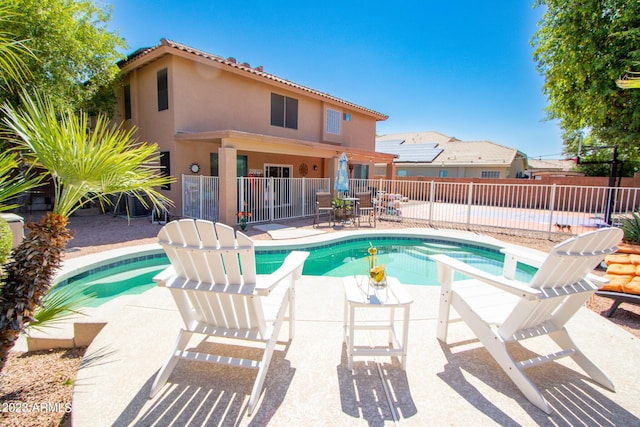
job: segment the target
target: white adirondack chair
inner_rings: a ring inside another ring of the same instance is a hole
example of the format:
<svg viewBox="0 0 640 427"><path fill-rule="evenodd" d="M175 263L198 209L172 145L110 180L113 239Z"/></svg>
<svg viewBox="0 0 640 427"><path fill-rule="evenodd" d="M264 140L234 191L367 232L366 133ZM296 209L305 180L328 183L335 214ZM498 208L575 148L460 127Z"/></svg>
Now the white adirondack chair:
<svg viewBox="0 0 640 427"><path fill-rule="evenodd" d="M171 222L160 230L158 237L172 265L153 279L170 290L186 326L180 332L175 347L168 360L158 373L152 386L150 396L154 396L163 386L180 358L259 369L249 400L248 415L252 413L259 398L283 320L289 320L289 340L293 339L295 308L295 283L300 277L308 252L293 252L288 255L280 269L269 275L256 275L254 242L245 235L226 225L209 221L185 219ZM186 349L193 334L201 334L210 337L264 342L265 348L261 361L197 353Z"/></svg>
<svg viewBox="0 0 640 427"><path fill-rule="evenodd" d="M522 369L569 356L594 380L609 389L614 390L614 386L602 371L597 367L578 349L569 336L564 325L597 289L592 271L603 259L605 255L616 251L623 234L618 228L608 228L586 233L567 240L555 246L547 257L538 261L539 269L528 284L512 279L519 253L505 251L505 270L502 276L491 275L459 261L443 255L430 256L437 264L437 274L442 287L437 336L439 340L446 342L449 322L464 320L480 341L526 397L536 406L550 414L551 407L537 388L524 373ZM517 362L508 351L506 344L544 335L550 336L561 349L557 352ZM454 280L455 270L468 277L464 280ZM451 318L450 307L454 308L460 318ZM527 257L530 264L536 261Z"/></svg>

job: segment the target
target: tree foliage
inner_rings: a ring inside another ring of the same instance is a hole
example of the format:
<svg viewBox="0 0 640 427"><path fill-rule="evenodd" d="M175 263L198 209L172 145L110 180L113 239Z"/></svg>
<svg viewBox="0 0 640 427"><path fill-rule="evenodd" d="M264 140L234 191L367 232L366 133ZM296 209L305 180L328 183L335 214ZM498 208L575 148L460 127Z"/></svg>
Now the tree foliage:
<svg viewBox="0 0 640 427"><path fill-rule="evenodd" d="M566 151L572 153L576 153L580 150L578 157L580 161L576 168L587 176L610 176L611 172L611 165L614 155L614 146L605 144L592 134L588 134L584 138L580 135L576 135L576 137L566 141ZM621 162L615 176L628 177L632 177L635 173L640 171L640 160L637 155L637 150L635 146L624 145L617 147L617 161Z"/></svg>
<svg viewBox="0 0 640 427"><path fill-rule="evenodd" d="M24 82L14 81L11 92L5 89L0 94L0 100L8 100L15 104L17 98L11 94L22 92L25 87L31 92L46 93L58 105L64 105L78 109L112 112L114 95L105 97L105 88L110 88L119 71L117 61L123 57L118 52L118 48L125 48L125 43L116 33L108 31L106 25L110 19L110 10L97 7L91 0L3 0L7 7L19 13L19 19L13 19L0 21L0 34L5 33L11 34L29 48L33 55L22 55L22 59L31 73Z"/></svg>
<svg viewBox="0 0 640 427"><path fill-rule="evenodd" d="M634 0L538 0L535 5L546 9L539 23L539 28L532 41L534 56L538 69L545 79L544 92L548 97L547 113L549 118L559 120L564 134L565 148L568 153L576 154L576 135L585 129L604 145L617 145L625 148L626 155L638 158L637 145L640 140L640 91L627 91L617 86L616 82L640 60L640 2Z"/></svg>
<svg viewBox="0 0 640 427"><path fill-rule="evenodd" d="M26 58L33 58L32 54L21 41L16 39L14 35L2 28L15 20L19 19L19 14L8 4L1 4L0 9L0 90L10 91L18 83L24 83L30 74L25 62ZM34 177L28 178L24 171L20 170L20 160L18 154L10 151L0 152L0 213L17 207L9 201L19 194L35 186L40 182L42 177Z"/></svg>

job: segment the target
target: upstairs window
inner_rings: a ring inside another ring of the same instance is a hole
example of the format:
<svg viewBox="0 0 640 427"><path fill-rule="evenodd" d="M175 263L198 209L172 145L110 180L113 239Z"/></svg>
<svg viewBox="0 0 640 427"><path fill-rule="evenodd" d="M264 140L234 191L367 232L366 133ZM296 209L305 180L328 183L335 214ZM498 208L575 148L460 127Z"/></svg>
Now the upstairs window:
<svg viewBox="0 0 640 427"><path fill-rule="evenodd" d="M273 93L271 95L271 125L293 129L298 129L298 100L296 99Z"/></svg>
<svg viewBox="0 0 640 427"><path fill-rule="evenodd" d="M125 120L128 120L132 118L131 107L131 102L130 85L125 85L124 88L124 108Z"/></svg>
<svg viewBox="0 0 640 427"><path fill-rule="evenodd" d="M167 110L169 106L168 91L168 74L166 68L157 72L157 89L158 107L158 111Z"/></svg>
<svg viewBox="0 0 640 427"><path fill-rule="evenodd" d="M326 114L326 132L334 134L340 134L340 112L332 109L327 109Z"/></svg>

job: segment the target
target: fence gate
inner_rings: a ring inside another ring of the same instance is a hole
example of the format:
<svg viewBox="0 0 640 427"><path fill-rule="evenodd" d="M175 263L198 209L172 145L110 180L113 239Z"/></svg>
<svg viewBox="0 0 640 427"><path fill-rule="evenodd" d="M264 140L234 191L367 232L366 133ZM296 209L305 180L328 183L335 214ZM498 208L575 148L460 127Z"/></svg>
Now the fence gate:
<svg viewBox="0 0 640 427"><path fill-rule="evenodd" d="M263 177L239 177L237 182L238 188L238 202L237 211L249 214L247 221L253 223L274 221L309 216L314 213L315 205L315 192L320 191L329 191L330 180L326 178L285 178Z"/></svg>
<svg viewBox="0 0 640 427"><path fill-rule="evenodd" d="M182 175L182 216L185 217L209 220L214 222L219 220L219 212L218 208L219 204L219 177Z"/></svg>

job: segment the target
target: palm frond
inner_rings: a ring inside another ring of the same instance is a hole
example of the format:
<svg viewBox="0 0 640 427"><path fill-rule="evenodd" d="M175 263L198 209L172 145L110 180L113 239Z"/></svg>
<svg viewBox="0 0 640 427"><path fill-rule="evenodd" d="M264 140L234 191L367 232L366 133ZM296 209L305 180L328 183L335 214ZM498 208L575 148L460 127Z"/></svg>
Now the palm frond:
<svg viewBox="0 0 640 427"><path fill-rule="evenodd" d="M4 75L0 81L14 80L17 84L24 82L26 77L30 75L30 71L23 59L24 56L36 57L25 44L25 40L16 40L12 34L2 30L2 26L0 24L0 74ZM8 22L19 19L20 15L16 12L11 4L5 4L0 5L0 22Z"/></svg>
<svg viewBox="0 0 640 427"><path fill-rule="evenodd" d="M34 320L29 323L28 330L43 330L56 327L59 323L69 319L70 317L78 315L84 315L82 309L86 307L88 303L97 297L94 293L87 293L87 288L83 286L69 285L64 286L56 286L52 287L42 301L42 305L36 312L34 316Z"/></svg>
<svg viewBox="0 0 640 427"><path fill-rule="evenodd" d="M0 213L17 207L17 204L8 204L7 202L21 193L39 185L42 180L43 176L39 175L29 177L29 171L22 173L19 169L19 161L15 153L10 152L0 153Z"/></svg>
<svg viewBox="0 0 640 427"><path fill-rule="evenodd" d="M620 79L616 80L616 85L623 89L636 89L640 88L640 72L633 72L629 71L625 76Z"/></svg>
<svg viewBox="0 0 640 427"><path fill-rule="evenodd" d="M640 243L640 215L636 212L632 212L631 217L624 217L620 218L621 226L624 233L624 240L629 243Z"/></svg>

